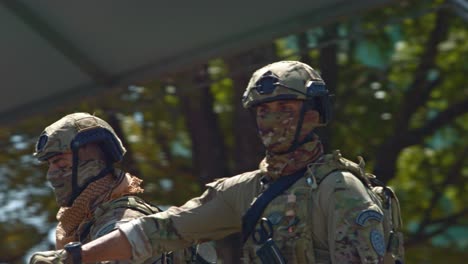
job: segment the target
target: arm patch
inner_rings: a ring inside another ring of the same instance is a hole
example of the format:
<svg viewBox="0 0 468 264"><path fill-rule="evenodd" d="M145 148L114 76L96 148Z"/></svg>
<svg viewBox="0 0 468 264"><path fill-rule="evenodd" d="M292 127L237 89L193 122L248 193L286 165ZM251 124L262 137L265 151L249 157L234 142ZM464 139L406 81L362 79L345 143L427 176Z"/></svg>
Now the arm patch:
<svg viewBox="0 0 468 264"><path fill-rule="evenodd" d="M382 233L376 229L372 229L370 233L370 240L373 247L376 253L380 256L384 256L386 249L384 239L384 237Z"/></svg>
<svg viewBox="0 0 468 264"><path fill-rule="evenodd" d="M370 209L360 212L356 219L356 224L361 225L359 226L364 226L367 221L370 220L375 220L381 223L383 216L380 212Z"/></svg>

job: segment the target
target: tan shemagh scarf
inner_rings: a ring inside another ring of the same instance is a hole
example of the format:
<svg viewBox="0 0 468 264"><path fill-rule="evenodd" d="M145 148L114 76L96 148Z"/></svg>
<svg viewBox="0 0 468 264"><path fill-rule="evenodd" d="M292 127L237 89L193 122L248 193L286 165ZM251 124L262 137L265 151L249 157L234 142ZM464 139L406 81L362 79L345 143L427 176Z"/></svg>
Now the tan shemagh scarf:
<svg viewBox="0 0 468 264"><path fill-rule="evenodd" d="M102 178L89 184L87 188L76 198L71 207L61 207L57 214L58 225L56 229L56 249L62 249L65 244L74 241L79 241L79 234L78 232L80 225L92 219L93 213L97 206L105 202L130 194L141 193L144 191L140 186L142 180L129 174L116 169L114 174L109 174ZM120 175L116 179L115 175Z"/></svg>
<svg viewBox="0 0 468 264"><path fill-rule="evenodd" d="M294 151L289 153L278 155L271 154L267 153L266 157L260 162L259 167L260 171L269 177L274 180L280 177L280 176L289 175L297 171L306 167L310 163L315 161L323 155L323 147L318 137L319 136L314 135L314 139L310 142L306 143L299 147Z"/></svg>

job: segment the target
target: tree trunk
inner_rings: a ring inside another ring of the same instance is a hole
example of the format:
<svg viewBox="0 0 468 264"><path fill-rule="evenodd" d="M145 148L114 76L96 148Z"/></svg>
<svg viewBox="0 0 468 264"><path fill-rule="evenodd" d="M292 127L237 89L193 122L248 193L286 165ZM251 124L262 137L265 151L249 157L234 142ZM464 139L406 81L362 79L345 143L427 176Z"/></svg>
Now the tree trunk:
<svg viewBox="0 0 468 264"><path fill-rule="evenodd" d="M194 171L199 174L200 183L204 184L211 181L216 178L224 177L228 175L227 156L222 134L216 114L213 111L213 96L210 89L210 82L207 70L207 66L204 65L195 70L193 74L189 74L178 83L178 95L181 101L181 105L192 143L193 162ZM235 244L239 237L234 235L215 242L218 256L225 263L237 263L240 258L240 254L237 254L238 248L231 245Z"/></svg>
<svg viewBox="0 0 468 264"><path fill-rule="evenodd" d="M184 75L180 75L177 85L177 92L179 97L187 128L190 134L192 145L193 164L194 170L199 176L199 180L202 185L212 181L216 178L224 177L228 175L226 151L222 133L219 124L217 115L213 111L213 96L210 89L210 81L207 69L207 65L203 65Z"/></svg>
<svg viewBox="0 0 468 264"><path fill-rule="evenodd" d="M131 147L127 140L122 128L120 120L119 120L115 111L106 111L108 118L106 120L113 129L122 142L127 151L121 163L124 170L130 173L139 177L143 177L133 156L133 152Z"/></svg>
<svg viewBox="0 0 468 264"><path fill-rule="evenodd" d="M434 27L427 41L426 48L421 57L419 64L414 74L413 81L410 87L406 92L402 104L395 114L395 127L394 136L386 140L381 146L377 152L374 172L384 183L396 176L396 172L397 160L400 153L404 148L417 143L417 140L422 140L423 135L420 135L418 139L413 138L413 130L410 129L410 120L420 107L425 106L429 97L430 93L434 87L438 85L439 81L429 81L427 78L429 71L437 68L436 63L436 59L439 44L447 38L449 27L449 19L451 14L447 10L441 9L437 11L437 16Z"/></svg>
<svg viewBox="0 0 468 264"><path fill-rule="evenodd" d="M268 44L245 52L237 55L226 60L229 68L234 85L234 100L233 104L234 108L233 121L235 126L234 133L235 146L234 150L234 174L257 169L260 161L264 156L264 149L258 136L253 112L243 108L241 99L252 73L259 68L264 66L277 60L276 50L274 44Z"/></svg>
<svg viewBox="0 0 468 264"><path fill-rule="evenodd" d="M323 36L319 43L326 42L331 43L320 48L318 66L322 77L326 84L326 86L331 93L336 93L337 89L339 71L339 67L337 59L337 52L338 48L336 42L329 42L337 37L337 25L333 24L325 28ZM323 145L326 152L330 151L332 143L332 131L331 127L333 123L333 114L332 117L331 124L325 127L319 128L317 131L317 133L321 139ZM301 54L307 54L302 52L301 52Z"/></svg>

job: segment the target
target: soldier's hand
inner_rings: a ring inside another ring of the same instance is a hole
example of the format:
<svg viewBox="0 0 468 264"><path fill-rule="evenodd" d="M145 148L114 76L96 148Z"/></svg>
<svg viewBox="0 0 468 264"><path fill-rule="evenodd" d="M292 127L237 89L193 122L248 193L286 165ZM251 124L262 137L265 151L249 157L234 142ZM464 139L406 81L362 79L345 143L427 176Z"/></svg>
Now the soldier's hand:
<svg viewBox="0 0 468 264"><path fill-rule="evenodd" d="M29 264L66 264L71 263L71 258L68 258L68 262L67 259L67 252L64 250L58 250L56 251L44 251L33 254L30 260Z"/></svg>

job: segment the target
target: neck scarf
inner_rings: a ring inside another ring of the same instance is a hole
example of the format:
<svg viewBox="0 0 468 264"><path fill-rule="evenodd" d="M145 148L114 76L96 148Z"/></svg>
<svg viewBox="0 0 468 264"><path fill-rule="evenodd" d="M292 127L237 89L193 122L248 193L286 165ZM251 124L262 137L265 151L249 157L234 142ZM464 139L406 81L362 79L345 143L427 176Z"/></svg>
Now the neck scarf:
<svg viewBox="0 0 468 264"><path fill-rule="evenodd" d="M271 153L267 152L266 156L260 163L259 168L262 173L274 180L280 177L285 175L289 175L299 170L304 168L308 164L315 161L320 158L323 154L323 147L320 141L315 134L313 140L298 147L295 151L283 154L276 155Z"/></svg>
<svg viewBox="0 0 468 264"><path fill-rule="evenodd" d="M61 207L57 214L57 219L59 222L56 231L56 249L62 249L67 242L79 241L79 235L80 225L92 219L94 210L102 203L130 194L141 193L144 191L140 186L142 180L136 177L118 170L115 170L115 174L120 176L116 178L113 174L109 174L102 178L89 184L87 188L76 198L71 207Z"/></svg>

